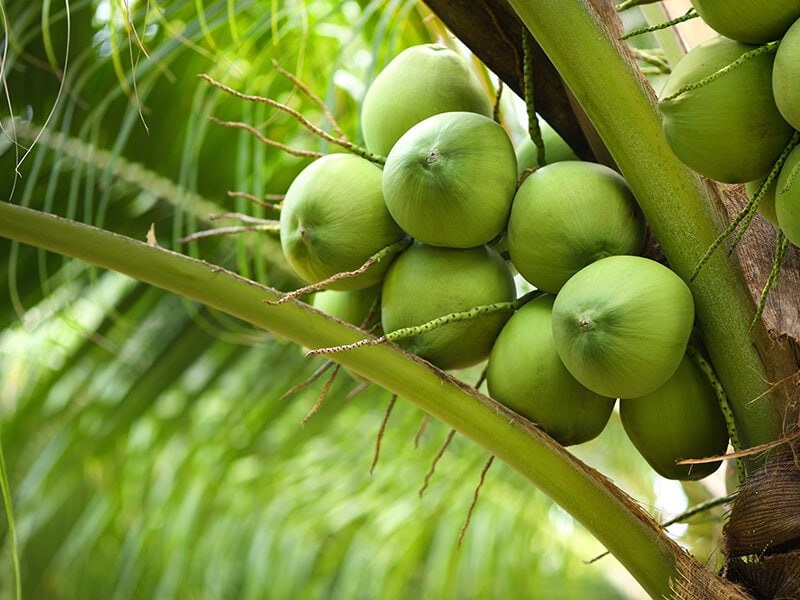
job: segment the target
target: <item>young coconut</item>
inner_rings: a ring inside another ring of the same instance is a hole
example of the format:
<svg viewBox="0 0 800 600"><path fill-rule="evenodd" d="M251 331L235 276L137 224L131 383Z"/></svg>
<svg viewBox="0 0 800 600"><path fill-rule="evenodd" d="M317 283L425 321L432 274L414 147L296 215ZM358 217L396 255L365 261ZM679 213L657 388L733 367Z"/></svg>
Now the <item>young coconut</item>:
<svg viewBox="0 0 800 600"><path fill-rule="evenodd" d="M331 154L318 159L305 168L291 183L284 200L280 218L280 236L283 251L289 263L301 278L310 283L316 283L339 273L358 269L372 256L393 243L403 239L404 233L386 210L381 187L381 169L366 159L350 154ZM391 260L387 257L355 277L339 279L328 286L332 289L358 289L372 286L380 281Z"/></svg>
<svg viewBox="0 0 800 600"><path fill-rule="evenodd" d="M694 321L694 306L692 294L682 279L670 269L654 260L637 256L610 256L593 262L579 271L563 285L554 302L552 327L557 352L571 374L586 387L603 396L619 398L634 398L649 394L665 383L677 368L685 352Z"/></svg>
<svg viewBox="0 0 800 600"><path fill-rule="evenodd" d="M503 128L489 117L469 112L448 112L432 116L416 124L399 139L388 155L383 173L383 189L385 202L392 217L410 236L426 244L454 248L471 248L487 243L497 236L506 224L517 181L516 157L512 142Z"/></svg>
<svg viewBox="0 0 800 600"><path fill-rule="evenodd" d="M369 87L362 101L361 112L362 133L368 150L385 157L403 133L420 121L435 114L452 111L466 111L478 113L488 117L492 116L492 105L486 92L467 62L456 52L444 46L436 44L423 44L405 49L392 60L378 75Z"/></svg>
<svg viewBox="0 0 800 600"><path fill-rule="evenodd" d="M789 154L779 173L776 186L775 208L777 223L788 240L796 246L800 246L800 146L796 146Z"/></svg>
<svg viewBox="0 0 800 600"><path fill-rule="evenodd" d="M628 436L639 452L658 474L666 478L676 480L699 480L716 471L722 461L688 465L677 465L677 461L684 459L700 459L724 454L728 445L728 430L716 394L706 376L698 366L687 354L683 358L678 368L665 384L644 397L620 400L619 408L622 425Z"/></svg>
<svg viewBox="0 0 800 600"><path fill-rule="evenodd" d="M510 258L522 277L539 289L555 294L570 277L589 263L606 256L622 254L638 254L643 249L646 231L645 221L634 196L623 177L608 167L596 163L568 161L551 164L538 169L527 177L520 186L514 198L508 223L507 238Z"/></svg>
<svg viewBox="0 0 800 600"><path fill-rule="evenodd" d="M546 165L564 161L576 161L581 160L574 151L549 123L540 119L540 130L545 152ZM516 152L518 172L518 177L522 175L524 171L539 168L538 148L529 135L526 135L516 147Z"/></svg>
<svg viewBox="0 0 800 600"><path fill-rule="evenodd" d="M511 316L494 343L487 366L486 379L489 393L493 398L535 423L561 444L566 446L585 442L598 436L609 420L615 400L598 395L580 384L565 368L556 351L552 335L551 316L554 296L543 295L526 303Z"/></svg>
<svg viewBox="0 0 800 600"><path fill-rule="evenodd" d="M512 274L501 256L487 245L466 249L441 248L415 242L398 256L387 271L382 287L381 322L386 333L423 324L443 316L465 311L481 306L513 302L516 290ZM500 330L511 314L509 309L448 324L396 342L401 346L445 370L468 367L486 359Z"/></svg>
<svg viewBox="0 0 800 600"><path fill-rule="evenodd" d="M794 129L800 130L800 58L800 17L789 29L781 40L775 56L772 75L772 83L774 98L777 106L784 119L791 124Z"/></svg>
<svg viewBox="0 0 800 600"><path fill-rule="evenodd" d="M745 183L767 175L793 133L793 129L781 115L775 103L772 90L772 67L774 55L766 52L743 59L743 63L708 82L698 85L703 80L738 60L755 48L723 37L717 37L696 46L675 66L661 93L658 106L667 143L679 159L698 173L722 183Z"/></svg>
<svg viewBox="0 0 800 600"><path fill-rule="evenodd" d="M691 3L703 21L710 27L725 37L744 43L759 44L780 39L794 21L800 17L800 0L691 0Z"/></svg>

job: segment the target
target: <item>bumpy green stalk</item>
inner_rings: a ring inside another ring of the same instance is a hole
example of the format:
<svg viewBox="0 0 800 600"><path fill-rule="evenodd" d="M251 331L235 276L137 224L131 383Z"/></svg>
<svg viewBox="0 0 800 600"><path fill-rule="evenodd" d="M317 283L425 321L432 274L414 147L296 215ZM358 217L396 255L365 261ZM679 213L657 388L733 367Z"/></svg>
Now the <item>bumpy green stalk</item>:
<svg viewBox="0 0 800 600"><path fill-rule="evenodd" d="M672 268L687 281L695 266L723 228L723 216L714 210L719 201L704 181L676 158L666 143L656 109L654 95L633 64L623 58L624 46L603 23L614 18L613 7L601 18L586 0L509 0L512 6L551 60L591 120L632 189ZM771 410L768 378L750 333L755 306L737 265L730 257L717 253L690 284L710 357L732 404L743 446L747 447L771 441L778 432Z"/></svg>
<svg viewBox="0 0 800 600"><path fill-rule="evenodd" d="M361 348L336 355L337 363L418 405L424 411L446 423L522 474L592 532L626 567L655 599L669 595L669 578L677 573L679 564L692 560L631 500L604 477L580 461L529 422L421 360L393 346L380 345ZM0 202L0 235L107 268L213 307L310 348L348 344L361 339L362 331L332 319L295 299L276 306L266 302L280 298L281 293L214 266L158 247L33 210Z"/></svg>

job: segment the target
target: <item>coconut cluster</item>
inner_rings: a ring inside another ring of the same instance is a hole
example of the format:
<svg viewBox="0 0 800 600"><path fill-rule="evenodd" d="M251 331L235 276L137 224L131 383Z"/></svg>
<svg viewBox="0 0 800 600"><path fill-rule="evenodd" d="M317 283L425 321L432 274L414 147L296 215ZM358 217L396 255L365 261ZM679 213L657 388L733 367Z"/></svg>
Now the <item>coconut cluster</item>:
<svg viewBox="0 0 800 600"><path fill-rule="evenodd" d="M782 230L791 243L800 244L800 184L794 185L800 153L785 154L797 141L797 132L800 128L800 0L777 2L770 0L691 0L698 14L719 35L693 48L675 66L660 94L659 109L666 140L678 158L697 173L724 184L745 184L750 197L757 200L759 212Z"/></svg>
<svg viewBox="0 0 800 600"><path fill-rule="evenodd" d="M711 385L686 354L694 320L694 303L688 286L666 266L643 256L646 222L624 177L607 166L580 160L549 125L541 126L548 163L540 167L536 146L528 139L515 144L506 129L493 119L489 96L470 67L458 53L438 45L421 45L403 51L378 75L364 97L360 124L367 151L386 159L374 161L352 154L332 154L316 160L299 174L288 190L281 214L281 242L287 259L302 279L323 286L312 302L327 313L363 327L375 327L410 352L447 371L485 363L487 389L495 399L535 423L564 445L586 442L602 432L618 399L633 403L624 420L642 454L666 477L698 478L716 469L716 464L690 470L675 467L675 458L723 453L728 434ZM685 433L684 413L700 404L708 408L691 440ZM678 441L670 444L635 432L654 424Z"/></svg>

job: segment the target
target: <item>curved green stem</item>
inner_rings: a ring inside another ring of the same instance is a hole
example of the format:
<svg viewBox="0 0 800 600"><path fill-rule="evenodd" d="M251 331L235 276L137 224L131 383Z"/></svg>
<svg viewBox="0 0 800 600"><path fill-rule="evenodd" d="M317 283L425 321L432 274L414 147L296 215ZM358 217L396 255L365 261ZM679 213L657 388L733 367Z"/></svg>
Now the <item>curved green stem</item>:
<svg viewBox="0 0 800 600"><path fill-rule="evenodd" d="M381 345L361 348L335 356L338 364L419 406L422 410L446 423L522 474L575 518L614 554L653 597L660 598L670 594L670 582L688 563L697 564L662 532L657 523L622 491L571 454L527 420L425 362L393 346ZM334 346L356 342L364 332L334 319L295 299L276 306L267 303L281 297L281 293L208 263L92 227L22 207L0 202L0 236L69 256L103 268L110 269L213 307L306 347Z"/></svg>

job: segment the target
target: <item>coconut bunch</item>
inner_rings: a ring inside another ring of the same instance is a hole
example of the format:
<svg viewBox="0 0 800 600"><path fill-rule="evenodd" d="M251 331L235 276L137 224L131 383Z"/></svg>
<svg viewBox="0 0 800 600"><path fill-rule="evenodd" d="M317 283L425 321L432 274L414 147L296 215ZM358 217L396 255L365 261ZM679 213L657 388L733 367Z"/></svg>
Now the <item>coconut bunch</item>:
<svg viewBox="0 0 800 600"><path fill-rule="evenodd" d="M800 127L800 0L691 0L696 12L719 35L693 48L676 65L661 91L658 105L667 142L678 158L697 173L724 184L744 184L762 215L780 228L792 243L800 246L800 185L793 185L800 157L798 153L787 154L797 142L797 131Z"/></svg>
<svg viewBox="0 0 800 600"><path fill-rule="evenodd" d="M312 303L339 318L376 331L375 342L391 341L444 370L457 370L485 362L487 390L495 399L535 423L565 446L589 441L603 431L618 398L628 404L623 421L635 445L661 475L697 479L715 470L719 463L692 468L674 465L677 459L724 453L729 436L712 387L699 365L687 356L694 320L694 303L688 286L666 266L642 255L647 225L632 192L621 174L603 165L581 160L546 122L540 129L549 162L540 167L539 147L528 139L515 144L506 129L494 119L489 95L463 57L439 45L421 45L403 51L379 73L362 100L361 123L366 153L328 155L311 163L290 185L281 212L281 241L287 260L316 293ZM698 413L695 430L686 427L686 411Z"/></svg>

